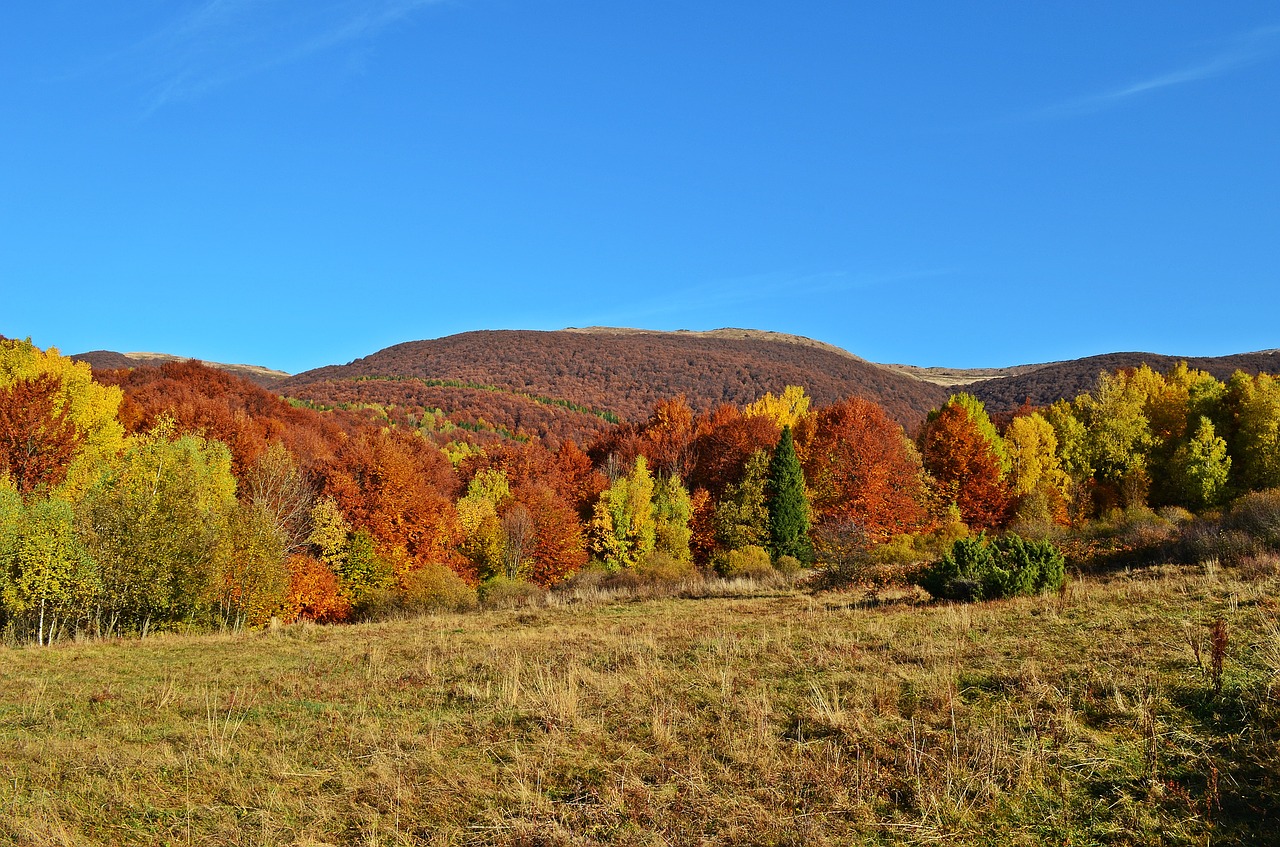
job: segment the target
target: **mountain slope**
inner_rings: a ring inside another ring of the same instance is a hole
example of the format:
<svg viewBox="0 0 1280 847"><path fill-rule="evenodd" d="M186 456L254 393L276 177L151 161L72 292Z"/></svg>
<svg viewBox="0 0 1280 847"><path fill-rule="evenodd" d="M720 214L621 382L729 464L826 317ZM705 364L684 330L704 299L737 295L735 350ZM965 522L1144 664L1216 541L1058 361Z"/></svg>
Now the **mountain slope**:
<svg viewBox="0 0 1280 847"><path fill-rule="evenodd" d="M804 386L819 406L850 395L861 395L882 404L896 420L911 428L948 395L945 388L892 372L825 344L790 336L741 330L724 330L707 333L677 333L603 329L546 332L510 330L469 332L438 339L399 344L342 366L329 366L297 375L279 384L278 391L322 403L335 382L363 380L361 389L368 398L377 393L376 383L408 378L427 381L439 389L441 381L455 381L467 388L484 388L551 401L565 401L577 407L634 421L645 419L657 401L683 393L694 410L707 410L722 402L743 404L792 384Z"/></svg>
<svg viewBox="0 0 1280 847"><path fill-rule="evenodd" d="M1216 357L1183 357L1134 352L1104 354L1080 359L1019 368L1012 376L985 379L954 387L976 395L992 413L1015 410L1026 401L1035 406L1048 405L1059 399L1070 399L1095 387L1100 373L1135 367L1145 364L1158 371L1165 372L1180 362L1186 362L1191 368L1205 371L1222 380L1226 380L1237 370L1250 374L1265 373L1280 373L1280 351L1273 350Z"/></svg>
<svg viewBox="0 0 1280 847"><path fill-rule="evenodd" d="M121 353L112 351L96 350L69 356L74 360L87 362L94 370L107 370L123 368L133 368L146 365L157 366L169 362L178 362L187 361L188 357L175 356L170 354L141 352ZM270 388L288 377L288 373L254 365L201 362L201 364L241 376L265 388Z"/></svg>

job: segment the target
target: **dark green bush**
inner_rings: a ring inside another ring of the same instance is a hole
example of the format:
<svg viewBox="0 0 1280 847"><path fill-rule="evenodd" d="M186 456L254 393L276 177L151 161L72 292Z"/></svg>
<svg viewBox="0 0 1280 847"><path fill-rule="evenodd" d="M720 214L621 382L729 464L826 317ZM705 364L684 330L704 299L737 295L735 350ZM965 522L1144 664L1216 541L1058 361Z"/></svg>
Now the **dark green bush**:
<svg viewBox="0 0 1280 847"><path fill-rule="evenodd" d="M919 574L915 581L935 598L965 601L1002 598L1058 590L1065 582L1065 559L1055 545L1048 541L1028 541L1014 534L991 541L984 535L958 540L952 545L952 550Z"/></svg>

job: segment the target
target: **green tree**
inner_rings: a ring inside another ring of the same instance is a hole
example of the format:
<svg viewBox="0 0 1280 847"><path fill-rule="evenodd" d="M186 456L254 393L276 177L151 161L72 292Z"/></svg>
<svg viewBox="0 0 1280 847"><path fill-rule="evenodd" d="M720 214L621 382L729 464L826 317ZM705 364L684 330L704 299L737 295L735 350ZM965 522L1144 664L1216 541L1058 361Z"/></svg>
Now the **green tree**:
<svg viewBox="0 0 1280 847"><path fill-rule="evenodd" d="M1151 449L1157 442L1151 431L1147 410L1151 399L1163 389L1163 379L1144 366L1134 371L1100 375L1097 390L1092 394L1081 395L1073 405L1077 416L1085 425L1089 463L1097 480L1109 486L1124 506L1145 505L1150 483L1149 456Z"/></svg>
<svg viewBox="0 0 1280 847"><path fill-rule="evenodd" d="M1171 462L1170 473L1174 488L1180 493L1182 501L1192 508L1197 509L1214 506L1221 502L1226 489L1232 463L1225 440L1217 436L1212 422L1207 417L1200 417L1195 433L1191 439L1177 449Z"/></svg>
<svg viewBox="0 0 1280 847"><path fill-rule="evenodd" d="M742 475L738 482L729 484L715 510L713 522L716 540L719 546L726 550L740 549L749 546L765 547L768 542L769 526L768 494L770 455L766 450L757 450L748 458L743 467Z"/></svg>
<svg viewBox="0 0 1280 847"><path fill-rule="evenodd" d="M246 626L260 626L282 610L288 601L290 582L290 572L286 563L287 550L290 545L289 529L281 524L278 512L266 505L240 503L230 516L224 550L216 572L214 589L217 598L219 623L225 628L238 630Z"/></svg>
<svg viewBox="0 0 1280 847"><path fill-rule="evenodd" d="M770 463L767 506L769 518L769 552L774 559L784 556L791 556L806 564L812 562L814 557L809 535L810 523L810 508L805 489L804 473L796 453L791 428L785 426Z"/></svg>
<svg viewBox="0 0 1280 847"><path fill-rule="evenodd" d="M589 529L590 547L610 571L631 566L653 550L655 542L655 524L653 510L654 481L644 457L640 456L636 460L631 473L617 478L608 489L602 492L596 504Z"/></svg>
<svg viewBox="0 0 1280 847"><path fill-rule="evenodd" d="M338 574L343 594L357 612L365 611L380 592L390 589L394 585L395 576L392 564L378 554L373 537L365 530L358 530L350 535Z"/></svg>
<svg viewBox="0 0 1280 847"><path fill-rule="evenodd" d="M691 533L690 522L692 511L690 495L678 476L670 475L664 477L656 483L653 498L654 532L654 550L667 554L679 562L692 562L690 546Z"/></svg>
<svg viewBox="0 0 1280 847"><path fill-rule="evenodd" d="M1235 417L1235 432L1231 447L1239 488L1245 490L1262 490L1280 486L1280 381L1269 375L1261 374L1253 377L1237 372L1228 382L1228 402Z"/></svg>
<svg viewBox="0 0 1280 847"><path fill-rule="evenodd" d="M163 419L154 429L131 440L123 455L87 493L80 511L86 545L100 566L102 590L99 622L105 632L128 628L145 636L153 626L194 622L202 611L209 608L216 564L223 552L228 520L235 506L235 480L231 472L231 453L224 444L188 434L174 439L172 421Z"/></svg>
<svg viewBox="0 0 1280 847"><path fill-rule="evenodd" d="M72 505L61 499L38 497L23 504L10 501L0 508L9 514L0 520L11 526L0 546L5 573L1 597L11 619L33 635L37 644L50 644L61 626L76 625L85 619L99 589L96 564L81 542L75 530L75 517ZM12 517L20 518L14 527Z"/></svg>

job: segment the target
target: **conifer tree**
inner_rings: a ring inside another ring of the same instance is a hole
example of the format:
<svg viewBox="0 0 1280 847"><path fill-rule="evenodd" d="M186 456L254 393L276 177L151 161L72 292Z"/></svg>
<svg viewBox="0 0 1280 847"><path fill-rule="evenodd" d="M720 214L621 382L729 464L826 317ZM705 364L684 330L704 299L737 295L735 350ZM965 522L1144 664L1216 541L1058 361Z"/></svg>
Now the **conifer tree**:
<svg viewBox="0 0 1280 847"><path fill-rule="evenodd" d="M768 502L770 551L774 559L788 555L807 563L814 559L809 534L810 518L809 505L805 492L804 474L795 450L791 427L783 427L782 434L769 466L769 497Z"/></svg>

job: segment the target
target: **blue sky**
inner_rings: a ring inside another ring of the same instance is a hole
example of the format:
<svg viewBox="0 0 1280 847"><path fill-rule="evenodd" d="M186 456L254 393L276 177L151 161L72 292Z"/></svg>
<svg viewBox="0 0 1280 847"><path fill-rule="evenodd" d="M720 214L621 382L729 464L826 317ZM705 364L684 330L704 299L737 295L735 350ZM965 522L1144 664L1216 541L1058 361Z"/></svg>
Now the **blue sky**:
<svg viewBox="0 0 1280 847"><path fill-rule="evenodd" d="M1126 349L1201 356L1280 347L1280 7L1272 3L897 3L628 0L143 0L122 4L47 0L0 9L0 333L75 352L92 349L149 350L298 371L353 359L394 343L477 329L612 325L664 329L759 328L812 336L876 361L975 367L1053 360Z"/></svg>

